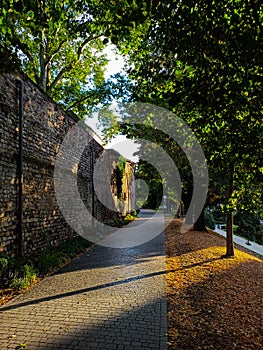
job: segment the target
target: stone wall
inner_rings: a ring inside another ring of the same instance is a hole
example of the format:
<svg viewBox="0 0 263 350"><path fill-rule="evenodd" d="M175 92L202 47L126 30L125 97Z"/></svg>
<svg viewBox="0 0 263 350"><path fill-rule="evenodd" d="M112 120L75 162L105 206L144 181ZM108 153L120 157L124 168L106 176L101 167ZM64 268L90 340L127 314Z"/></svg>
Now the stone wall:
<svg viewBox="0 0 263 350"><path fill-rule="evenodd" d="M10 74L2 74L0 78L0 250L5 251L12 255L16 255L19 250L18 244L18 169L19 91L19 79L24 81L24 107L23 151L23 249L25 253L46 248L56 245L76 235L64 218L58 204L54 189L54 169L56 156L60 150L61 143L67 133L76 123L76 117L67 114L50 98L44 93L29 79L25 76L14 76ZM67 169L67 171L75 172L82 200L88 210L94 214L99 220L106 223L119 217L116 211L108 209L92 194L92 184L91 180L92 166L91 162L93 150L94 160L98 159L105 151L98 141L91 138L90 143L84 150L80 164L77 164L77 169ZM68 188L70 200L74 206L74 197L70 197L71 188ZM99 174L101 183L104 183L104 174Z"/></svg>

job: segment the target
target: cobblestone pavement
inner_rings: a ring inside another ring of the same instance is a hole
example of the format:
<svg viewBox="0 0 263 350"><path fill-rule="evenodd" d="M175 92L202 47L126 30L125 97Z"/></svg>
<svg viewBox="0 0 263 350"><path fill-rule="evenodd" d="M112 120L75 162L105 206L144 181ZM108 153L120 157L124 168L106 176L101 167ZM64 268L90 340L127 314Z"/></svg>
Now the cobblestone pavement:
<svg viewBox="0 0 263 350"><path fill-rule="evenodd" d="M94 349L166 349L166 326L165 241L163 232L152 240L142 245L132 248L111 248L99 246L94 246L84 254L56 273L46 278L25 293L19 296L0 308L0 350L13 349L18 349L20 344L26 344L25 350L43 349L47 350L60 349L81 350ZM140 231L140 220L146 220L145 216L153 213L144 212L142 218L134 223Z"/></svg>

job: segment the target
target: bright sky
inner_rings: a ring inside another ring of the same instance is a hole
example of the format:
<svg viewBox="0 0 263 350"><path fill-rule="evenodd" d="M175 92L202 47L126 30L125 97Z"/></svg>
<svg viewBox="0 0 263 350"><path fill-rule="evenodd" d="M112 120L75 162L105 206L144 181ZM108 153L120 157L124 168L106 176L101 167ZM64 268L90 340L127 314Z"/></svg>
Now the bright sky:
<svg viewBox="0 0 263 350"><path fill-rule="evenodd" d="M107 54L110 61L108 65L107 71L106 72L105 77L107 80L110 76L111 75L115 74L121 71L125 63L123 58L121 55L117 55L113 50L112 46L111 45L107 45L106 49L103 51Z"/></svg>
<svg viewBox="0 0 263 350"><path fill-rule="evenodd" d="M105 79L111 78L110 77L110 76L117 73L121 71L124 65L124 60L122 56L121 55L117 55L113 50L114 46L108 44L104 51L108 56L109 61L107 69L105 75ZM97 125L98 121L96 117L92 118L87 118L87 123L97 134L101 136L101 132Z"/></svg>
<svg viewBox="0 0 263 350"><path fill-rule="evenodd" d="M128 139L124 136L118 136L105 146L107 149L111 148L119 152L123 156L128 159L136 162L139 159L132 154L138 150L138 146L133 141ZM113 50L113 45L107 45L105 52L108 56L109 60L110 60L106 71L105 78L108 79L112 75L117 73L121 71L125 63L123 58L121 55L117 55ZM86 123L101 137L101 132L97 125L98 121L96 117L92 118L87 118Z"/></svg>
<svg viewBox="0 0 263 350"><path fill-rule="evenodd" d="M138 157L133 154L134 152L138 151L139 145L134 143L131 139L127 139L124 135L119 135L104 147L107 149L113 149L118 152L124 157L134 162L138 162Z"/></svg>

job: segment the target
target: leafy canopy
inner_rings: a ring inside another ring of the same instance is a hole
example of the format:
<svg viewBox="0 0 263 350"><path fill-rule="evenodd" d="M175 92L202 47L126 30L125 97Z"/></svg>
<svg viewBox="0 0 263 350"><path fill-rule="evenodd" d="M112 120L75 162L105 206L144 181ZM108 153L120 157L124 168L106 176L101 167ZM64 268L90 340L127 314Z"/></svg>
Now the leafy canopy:
<svg viewBox="0 0 263 350"><path fill-rule="evenodd" d="M3 0L3 5L0 10L0 38L1 56L5 59L10 57L6 66L10 66L10 58L16 66L19 61L23 71L32 79L46 92L58 102L67 110L75 112L80 118L86 115L94 105L105 102L111 93L110 84L105 82L104 76L107 60L104 50L110 39L114 45L122 40L138 40L138 34L132 14L139 10L135 1L131 4L124 0L118 2L110 1L106 3L100 0L65 0L61 1L55 0L13 0L9 1Z"/></svg>

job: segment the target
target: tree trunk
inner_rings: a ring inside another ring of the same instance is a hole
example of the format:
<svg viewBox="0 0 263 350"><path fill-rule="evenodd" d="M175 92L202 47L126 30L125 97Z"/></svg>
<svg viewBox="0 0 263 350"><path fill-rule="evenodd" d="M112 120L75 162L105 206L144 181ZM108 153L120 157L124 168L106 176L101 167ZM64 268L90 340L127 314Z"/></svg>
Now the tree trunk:
<svg viewBox="0 0 263 350"><path fill-rule="evenodd" d="M47 82L47 74L45 62L45 37L44 28L41 32L41 39L39 55L40 69L39 85L42 90L46 92Z"/></svg>
<svg viewBox="0 0 263 350"><path fill-rule="evenodd" d="M229 257L234 256L234 252L233 235L233 212L231 208L226 214L226 256ZM233 192L234 172L234 165L230 164L229 168L228 181L228 188L227 199L229 200L231 197Z"/></svg>
<svg viewBox="0 0 263 350"><path fill-rule="evenodd" d="M198 218L194 223L193 230L198 231L203 231L207 232L206 226L205 225L204 212L204 208L203 208L201 213L200 214Z"/></svg>
<svg viewBox="0 0 263 350"><path fill-rule="evenodd" d="M227 213L226 216L226 231L227 229L226 236L226 256L229 257L234 256L234 252L233 237L233 213Z"/></svg>

